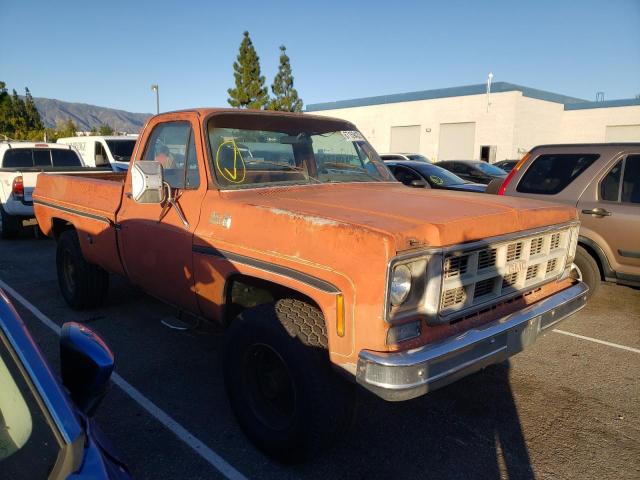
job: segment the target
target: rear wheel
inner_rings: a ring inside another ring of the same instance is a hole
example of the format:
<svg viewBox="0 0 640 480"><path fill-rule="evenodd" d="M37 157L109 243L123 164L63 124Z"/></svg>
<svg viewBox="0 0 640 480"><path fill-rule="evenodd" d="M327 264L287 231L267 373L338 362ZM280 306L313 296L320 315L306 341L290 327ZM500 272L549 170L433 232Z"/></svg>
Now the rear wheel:
<svg viewBox="0 0 640 480"><path fill-rule="evenodd" d="M599 268L594 258L582 246L578 245L576 251L574 262L571 273L572 277L585 283L588 285L589 289L587 296L590 298L597 292L600 286L601 280Z"/></svg>
<svg viewBox="0 0 640 480"><path fill-rule="evenodd" d="M7 213L0 204L0 219L2 224L1 227L1 238L5 239L16 238L20 230L21 224L20 218L14 216Z"/></svg>
<svg viewBox="0 0 640 480"><path fill-rule="evenodd" d="M88 263L83 257L76 230L66 230L60 235L57 246L56 258L58 281L61 292L68 305L79 310L99 306L104 300L108 291L109 280L108 273L98 266Z"/></svg>
<svg viewBox="0 0 640 480"><path fill-rule="evenodd" d="M355 389L332 371L326 349L326 332L322 315L315 307L298 300L283 299L274 303L262 305L245 311L232 324L226 338L224 361L225 382L232 408L243 431L256 446L275 459L288 463L302 461L331 445L350 425L355 403Z"/></svg>

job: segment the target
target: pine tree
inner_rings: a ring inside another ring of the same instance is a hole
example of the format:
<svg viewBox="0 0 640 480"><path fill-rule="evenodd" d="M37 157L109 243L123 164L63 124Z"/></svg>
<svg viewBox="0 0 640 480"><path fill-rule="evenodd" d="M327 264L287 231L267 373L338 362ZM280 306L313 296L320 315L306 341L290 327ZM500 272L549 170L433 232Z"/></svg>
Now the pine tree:
<svg viewBox="0 0 640 480"><path fill-rule="evenodd" d="M233 107L239 108L260 109L265 107L269 100L267 87L264 86L265 81L265 77L261 75L259 59L251 40L249 36L249 32L245 30L243 39L240 45L237 61L233 64L235 83L235 88L228 90L229 97L227 102Z"/></svg>
<svg viewBox="0 0 640 480"><path fill-rule="evenodd" d="M280 62L278 72L275 77L271 89L274 96L268 105L268 109L281 111L298 112L302 111L303 102L298 96L297 90L293 87L294 79L292 75L292 71L289 58L286 54L286 48L283 44L280 48Z"/></svg>
<svg viewBox="0 0 640 480"><path fill-rule="evenodd" d="M43 124L39 113L36 107L33 99L29 89L25 86L25 105L26 117L28 125L29 130L43 130Z"/></svg>

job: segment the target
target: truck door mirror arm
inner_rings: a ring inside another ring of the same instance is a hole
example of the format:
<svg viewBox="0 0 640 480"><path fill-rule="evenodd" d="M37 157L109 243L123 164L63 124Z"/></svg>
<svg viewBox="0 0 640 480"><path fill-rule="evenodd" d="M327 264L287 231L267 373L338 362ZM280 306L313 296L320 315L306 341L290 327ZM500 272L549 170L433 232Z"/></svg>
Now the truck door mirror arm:
<svg viewBox="0 0 640 480"><path fill-rule="evenodd" d="M186 229L189 229L189 224L185 217L183 212L177 201L180 195L176 194L177 190L172 188L167 182L163 182L166 190L166 194L164 197L164 203L163 208L160 214L158 221L162 220L168 211L171 206L173 206L178 216Z"/></svg>

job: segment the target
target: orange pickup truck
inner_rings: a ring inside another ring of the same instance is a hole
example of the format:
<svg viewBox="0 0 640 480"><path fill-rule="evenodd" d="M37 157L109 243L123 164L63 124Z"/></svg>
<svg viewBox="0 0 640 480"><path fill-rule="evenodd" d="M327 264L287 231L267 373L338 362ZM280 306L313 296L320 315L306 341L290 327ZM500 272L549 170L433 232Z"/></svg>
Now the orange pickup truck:
<svg viewBox="0 0 640 480"><path fill-rule="evenodd" d="M534 342L538 336L585 305L587 286L568 277L576 247L578 224L575 209L527 199L409 188L395 181L373 148L353 125L343 120L300 114L214 109L200 109L161 114L150 119L138 139L128 172L103 175L39 175L33 199L40 229L57 240L57 271L62 295L73 308L90 308L104 300L108 287L108 272L125 276L134 284L182 311L228 326L223 367L228 395L241 427L255 444L280 460L298 460L331 443L350 420L356 383L385 399L397 401L416 397L513 355Z"/></svg>

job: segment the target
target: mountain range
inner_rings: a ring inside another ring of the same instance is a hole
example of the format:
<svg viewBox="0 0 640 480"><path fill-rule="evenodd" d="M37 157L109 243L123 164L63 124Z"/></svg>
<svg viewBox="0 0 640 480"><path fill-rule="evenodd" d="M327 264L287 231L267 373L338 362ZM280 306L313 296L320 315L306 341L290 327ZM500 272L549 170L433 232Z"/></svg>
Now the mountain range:
<svg viewBox="0 0 640 480"><path fill-rule="evenodd" d="M151 114L145 113L135 113L114 109L79 103L74 103L44 98L34 98L35 104L46 127L53 128L59 123L72 119L79 131L90 131L93 127L98 128L105 123L118 132L138 133Z"/></svg>

